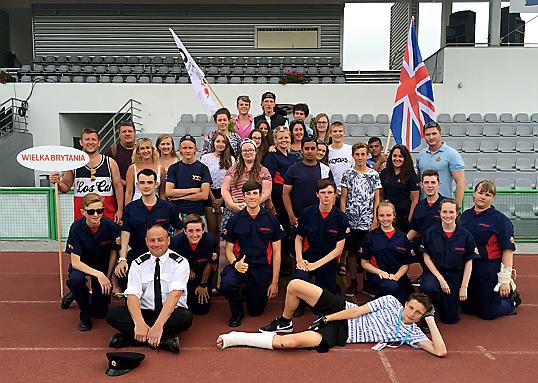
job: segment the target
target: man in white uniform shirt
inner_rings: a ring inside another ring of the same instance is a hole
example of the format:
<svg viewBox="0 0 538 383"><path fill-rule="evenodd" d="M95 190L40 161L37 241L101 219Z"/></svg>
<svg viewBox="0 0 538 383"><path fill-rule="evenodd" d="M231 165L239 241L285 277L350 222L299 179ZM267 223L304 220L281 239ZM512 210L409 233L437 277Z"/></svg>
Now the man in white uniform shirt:
<svg viewBox="0 0 538 383"><path fill-rule="evenodd" d="M315 349L319 352L326 352L335 345L343 346L347 343L357 343L378 342L372 349L379 350L387 346L393 348L406 344L416 348L420 348L441 358L447 354L446 346L434 320L431 300L423 293L413 293L403 307L394 296L381 297L361 306L345 301L338 296L305 281L294 279L288 285L283 314L269 324L259 329L260 333L233 332L220 335L217 340L217 347L246 346L270 349L283 349L300 348ZM305 301L315 314L321 315L307 330L296 334L278 335L276 333L288 333L294 331L291 320L294 310L298 307L300 300ZM429 340L417 325L423 316L430 330L432 340Z"/></svg>
<svg viewBox="0 0 538 383"><path fill-rule="evenodd" d="M168 249L170 240L167 230L156 223L148 229L146 236L146 242L149 252L137 258L133 262L129 271L127 288L124 293L127 297L127 306L115 307L110 310L107 316L107 323L120 332L110 338L109 347L116 348L146 344L151 347L162 349L176 353L180 353L178 334L191 326L192 320L192 314L187 307L187 284L190 272L188 260Z"/></svg>

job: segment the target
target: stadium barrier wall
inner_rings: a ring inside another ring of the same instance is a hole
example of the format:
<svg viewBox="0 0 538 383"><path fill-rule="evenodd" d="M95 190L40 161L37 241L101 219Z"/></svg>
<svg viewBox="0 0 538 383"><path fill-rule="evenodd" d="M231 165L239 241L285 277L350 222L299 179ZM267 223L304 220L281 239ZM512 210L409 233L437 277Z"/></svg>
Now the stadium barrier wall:
<svg viewBox="0 0 538 383"><path fill-rule="evenodd" d="M58 236L58 224L55 212L56 206L53 188L41 187L12 187L10 188L0 188L0 208L2 212L0 216L0 240L56 240ZM508 216L514 224L516 241L521 243L526 242L538 243L538 190L498 190L494 206ZM73 195L72 191L66 194L60 194L60 214L62 239L66 239L73 219ZM472 190L466 190L462 208L467 209L473 205Z"/></svg>

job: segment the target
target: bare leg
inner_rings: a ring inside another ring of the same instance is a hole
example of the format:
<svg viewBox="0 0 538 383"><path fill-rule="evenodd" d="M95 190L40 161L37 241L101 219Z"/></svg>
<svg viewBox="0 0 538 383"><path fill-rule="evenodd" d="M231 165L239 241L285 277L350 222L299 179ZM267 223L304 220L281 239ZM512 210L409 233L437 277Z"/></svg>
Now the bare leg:
<svg viewBox="0 0 538 383"><path fill-rule="evenodd" d="M305 301L311 307L315 305L321 296L323 290L319 287L305 281L295 279L290 281L287 287L287 291L285 301L285 305L282 316L285 318L291 319L295 310L299 305L301 299Z"/></svg>
<svg viewBox="0 0 538 383"><path fill-rule="evenodd" d="M221 349L225 347L242 346L270 349L290 349L315 347L319 345L322 339L321 335L313 331L306 331L296 334L282 335L284 336L268 333L254 333L232 332L220 335L217 339L216 346Z"/></svg>
<svg viewBox="0 0 538 383"><path fill-rule="evenodd" d="M302 348L317 347L321 343L322 337L319 333L312 331L306 331L295 334L281 335L275 335L273 339L273 349L285 349Z"/></svg>

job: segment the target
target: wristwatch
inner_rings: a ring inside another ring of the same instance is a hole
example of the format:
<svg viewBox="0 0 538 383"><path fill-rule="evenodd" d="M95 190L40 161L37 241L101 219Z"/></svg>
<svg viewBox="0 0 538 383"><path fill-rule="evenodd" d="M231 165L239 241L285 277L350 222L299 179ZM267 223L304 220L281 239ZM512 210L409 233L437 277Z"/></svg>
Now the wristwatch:
<svg viewBox="0 0 538 383"><path fill-rule="evenodd" d="M207 283L205 282L200 282L199 286L202 288L206 288L207 287Z"/></svg>
<svg viewBox="0 0 538 383"><path fill-rule="evenodd" d="M117 262L118 264L123 261L127 262L127 258L123 257L120 257Z"/></svg>

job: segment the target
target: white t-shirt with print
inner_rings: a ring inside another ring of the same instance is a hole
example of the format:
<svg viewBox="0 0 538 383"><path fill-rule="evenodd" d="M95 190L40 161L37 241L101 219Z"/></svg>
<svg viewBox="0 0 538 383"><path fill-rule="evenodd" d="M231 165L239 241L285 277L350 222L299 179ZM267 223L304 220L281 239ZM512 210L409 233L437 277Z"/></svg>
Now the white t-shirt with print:
<svg viewBox="0 0 538 383"><path fill-rule="evenodd" d="M350 168L354 166L354 161L352 155L352 149L351 145L347 144L343 144L342 148L336 149L329 145L328 163L330 168L333 175L334 182L336 183L337 187L338 194L340 194L340 188L342 176L345 171Z"/></svg>

